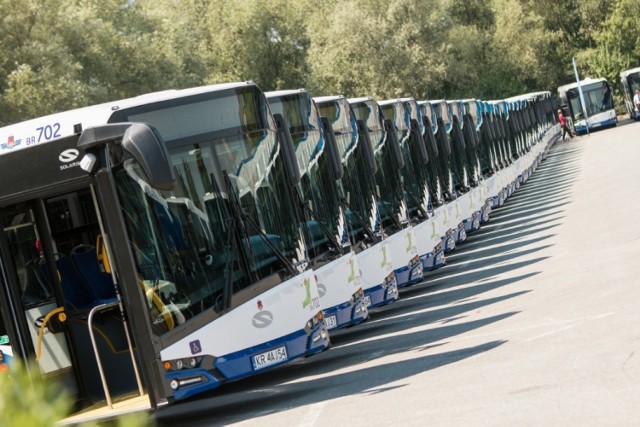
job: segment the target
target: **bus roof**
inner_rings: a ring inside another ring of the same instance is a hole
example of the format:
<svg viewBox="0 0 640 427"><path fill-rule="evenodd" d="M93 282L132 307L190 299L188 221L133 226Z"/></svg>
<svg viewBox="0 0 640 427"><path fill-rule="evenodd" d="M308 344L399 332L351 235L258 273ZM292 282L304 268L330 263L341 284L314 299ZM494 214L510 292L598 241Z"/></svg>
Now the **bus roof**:
<svg viewBox="0 0 640 427"><path fill-rule="evenodd" d="M597 83L602 82L606 82L608 81L604 78L598 78L594 79L590 78L585 78L587 79L582 80L579 82L581 86ZM574 82L569 84L563 85L558 87L558 92L565 92L568 90L579 87L577 82Z"/></svg>
<svg viewBox="0 0 640 427"><path fill-rule="evenodd" d="M629 76L631 74L640 73L640 67L636 67L636 68L625 70L620 73L620 77L625 78Z"/></svg>
<svg viewBox="0 0 640 427"><path fill-rule="evenodd" d="M50 142L75 134L88 127L106 124L114 112L123 109L173 99L210 92L236 88L255 84L249 81L211 85L179 90L166 90L142 95L135 97L76 109L32 119L19 123L0 128L0 155L13 151L26 148L32 145Z"/></svg>
<svg viewBox="0 0 640 427"><path fill-rule="evenodd" d="M349 98L348 101L350 103L354 103L373 102L377 102L374 98L370 97L357 97L355 98Z"/></svg>
<svg viewBox="0 0 640 427"><path fill-rule="evenodd" d="M538 100L552 97L551 96L551 92L547 91L541 91L537 92L533 92L512 97L507 98L503 101L511 102L525 100Z"/></svg>
<svg viewBox="0 0 640 427"><path fill-rule="evenodd" d="M346 98L342 95L328 95L330 96L325 96L313 97L313 100L317 103L331 102L334 101L341 99L345 99Z"/></svg>
<svg viewBox="0 0 640 427"><path fill-rule="evenodd" d="M291 95L294 95L302 93L308 93L305 88L301 88L297 89L292 89L280 90L265 92L265 96L268 98L279 97Z"/></svg>

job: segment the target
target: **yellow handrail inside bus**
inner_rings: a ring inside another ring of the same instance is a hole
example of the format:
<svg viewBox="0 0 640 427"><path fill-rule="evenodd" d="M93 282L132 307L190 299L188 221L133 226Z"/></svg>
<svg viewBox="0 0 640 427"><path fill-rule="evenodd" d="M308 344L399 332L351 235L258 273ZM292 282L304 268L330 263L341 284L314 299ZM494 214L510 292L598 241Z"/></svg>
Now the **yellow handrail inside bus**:
<svg viewBox="0 0 640 427"><path fill-rule="evenodd" d="M104 241L101 234L96 237L96 254L98 265L102 268L105 273L111 273L110 261L108 255Z"/></svg>
<svg viewBox="0 0 640 427"><path fill-rule="evenodd" d="M64 313L64 307L58 307L48 312L39 328L38 334L37 347L36 361L39 362L42 354L42 343L44 331L49 320L55 315L62 312L60 319L62 321L66 320L66 316Z"/></svg>
<svg viewBox="0 0 640 427"><path fill-rule="evenodd" d="M143 280L139 279L139 283L145 291L146 297L150 298L151 302L155 307L163 318L168 330L172 330L175 326L175 321L171 311L166 309L168 307L153 288L146 285Z"/></svg>

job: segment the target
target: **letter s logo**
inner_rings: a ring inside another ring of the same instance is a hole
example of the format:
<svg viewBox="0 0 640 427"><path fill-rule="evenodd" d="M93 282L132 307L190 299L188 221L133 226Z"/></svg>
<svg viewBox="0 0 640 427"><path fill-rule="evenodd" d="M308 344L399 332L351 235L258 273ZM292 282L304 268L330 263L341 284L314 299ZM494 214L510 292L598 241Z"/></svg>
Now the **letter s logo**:
<svg viewBox="0 0 640 427"><path fill-rule="evenodd" d="M79 155L79 151L76 149L68 149L59 154L59 160L64 163L68 163L73 161L77 159Z"/></svg>
<svg viewBox="0 0 640 427"><path fill-rule="evenodd" d="M268 311L263 311L256 313L253 317L252 322L253 326L260 329L265 328L271 324L273 320L273 314Z"/></svg>

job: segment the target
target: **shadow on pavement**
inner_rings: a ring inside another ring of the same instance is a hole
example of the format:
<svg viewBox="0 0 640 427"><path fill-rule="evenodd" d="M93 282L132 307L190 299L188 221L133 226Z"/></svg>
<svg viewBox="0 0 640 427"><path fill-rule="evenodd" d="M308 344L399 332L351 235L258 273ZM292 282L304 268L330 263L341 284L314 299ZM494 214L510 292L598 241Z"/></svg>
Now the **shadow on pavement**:
<svg viewBox="0 0 640 427"><path fill-rule="evenodd" d="M203 426L227 424L304 406L321 405L330 400L356 394L377 394L403 387L402 381L420 373L456 363L495 349L506 343L505 339L492 339L477 345L445 351L445 346L453 341L464 342L456 337L515 316L519 311L509 311L483 318L478 318L485 308L536 291L526 288L526 280L537 275L542 271L523 271L512 277L499 277L543 262L548 256L530 257L552 246L544 244L562 223L564 208L570 202L572 186L580 172L578 157L584 148L577 144L556 144L531 178L502 207L492 211L490 223L473 233L447 257L447 265L426 275L423 282L401 290L401 299L394 304L371 311L371 320L355 327L332 333L332 348L311 358L298 360L260 375L228 384L208 394L158 410L154 416L159 425L176 425Z"/></svg>

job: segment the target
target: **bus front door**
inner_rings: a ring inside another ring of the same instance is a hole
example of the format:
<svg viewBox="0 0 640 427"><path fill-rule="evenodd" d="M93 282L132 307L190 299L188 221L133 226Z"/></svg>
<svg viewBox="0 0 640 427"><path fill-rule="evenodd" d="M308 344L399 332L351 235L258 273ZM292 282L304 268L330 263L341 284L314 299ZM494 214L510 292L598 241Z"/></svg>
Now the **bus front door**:
<svg viewBox="0 0 640 427"><path fill-rule="evenodd" d="M143 389L132 355L131 346L111 275L101 269L96 246L100 247L101 228L91 188L85 188L52 197L36 199L0 207L0 256L5 297L2 306L4 320L13 326L10 336L13 350L26 359L35 358L43 377L60 380L72 396L76 397L76 408L107 404L112 407L111 395L117 400L134 394L143 395Z"/></svg>

